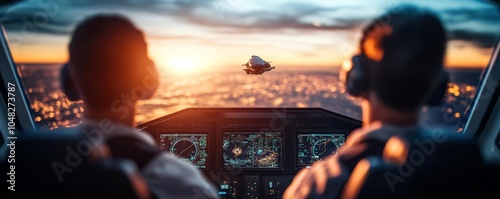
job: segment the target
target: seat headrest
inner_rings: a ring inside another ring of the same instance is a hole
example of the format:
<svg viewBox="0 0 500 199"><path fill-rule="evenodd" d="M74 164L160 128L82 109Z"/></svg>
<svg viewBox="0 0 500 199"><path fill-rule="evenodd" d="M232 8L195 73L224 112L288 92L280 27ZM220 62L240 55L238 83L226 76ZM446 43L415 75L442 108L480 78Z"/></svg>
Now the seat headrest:
<svg viewBox="0 0 500 199"><path fill-rule="evenodd" d="M102 140L93 140L73 130L51 131L35 132L17 139L15 143L16 160L15 165L15 190L15 198L131 198L150 198L146 183L133 161L111 159L105 151L106 146ZM2 173L8 173L12 164L4 161L2 165Z"/></svg>

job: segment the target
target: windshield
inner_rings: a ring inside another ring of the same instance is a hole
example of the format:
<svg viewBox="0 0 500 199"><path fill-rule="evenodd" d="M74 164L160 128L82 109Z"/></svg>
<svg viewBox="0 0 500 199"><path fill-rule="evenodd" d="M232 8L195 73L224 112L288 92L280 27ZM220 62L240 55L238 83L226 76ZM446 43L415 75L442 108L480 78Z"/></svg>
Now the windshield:
<svg viewBox="0 0 500 199"><path fill-rule="evenodd" d="M167 0L131 1L35 1L23 2L1 8L1 20L7 32L11 51L28 93L34 114L34 121L43 128L54 128L77 124L83 115L82 101L70 102L61 91L59 84L59 69L68 59L67 47L72 31L79 22L89 16L100 13L116 13L130 18L146 34L149 54L160 71L160 86L153 98L139 103L136 121L142 123L188 107L320 107L361 120L360 101L347 95L338 77L341 64L356 52L361 30L373 18L400 4L409 3L432 9L439 15L445 24L449 40L445 67L450 71L451 79L446 95L446 101L441 107L425 109L424 121L447 126L456 131L460 131L468 117L468 110L474 97L481 73L489 62L496 37L500 31L499 14L494 6L482 1L429 0L409 1L313 1L307 0L267 1L220 0L208 1ZM253 54L258 56L276 68L259 75L248 75L243 69Z"/></svg>

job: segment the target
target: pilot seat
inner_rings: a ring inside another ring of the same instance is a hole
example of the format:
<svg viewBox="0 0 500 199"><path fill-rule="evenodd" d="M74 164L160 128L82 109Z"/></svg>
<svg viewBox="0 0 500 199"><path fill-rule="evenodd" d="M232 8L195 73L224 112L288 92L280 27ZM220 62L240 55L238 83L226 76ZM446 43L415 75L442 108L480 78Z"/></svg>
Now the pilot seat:
<svg viewBox="0 0 500 199"><path fill-rule="evenodd" d="M498 197L499 178L500 166L496 165L489 165L484 162L479 149L468 137L457 133L446 133L440 130L430 131L424 131L390 138L384 149L383 156L374 156L363 159L357 164L343 190L342 197L346 199L355 198L485 198Z"/></svg>

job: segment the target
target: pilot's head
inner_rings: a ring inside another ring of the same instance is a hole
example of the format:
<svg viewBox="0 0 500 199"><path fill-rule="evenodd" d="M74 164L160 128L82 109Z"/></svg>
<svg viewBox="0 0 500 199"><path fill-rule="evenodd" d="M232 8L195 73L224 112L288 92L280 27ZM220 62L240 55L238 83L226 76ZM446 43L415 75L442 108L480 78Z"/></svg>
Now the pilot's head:
<svg viewBox="0 0 500 199"><path fill-rule="evenodd" d="M357 95L369 100L376 100L389 107L402 111L417 111L429 97L432 90L438 85L443 69L443 63L446 47L446 34L443 26L439 19L431 12L411 6L402 6L391 10L373 21L363 30L363 36L359 44L361 54L353 58L353 66L357 67L354 76L361 73L363 77L358 76L346 82L347 87L354 85L351 90Z"/></svg>
<svg viewBox="0 0 500 199"><path fill-rule="evenodd" d="M158 76L155 67L148 57L147 45L143 33L133 25L130 21L123 17L115 15L99 15L87 19L78 25L72 36L69 46L69 52L70 60L69 65L70 69L70 73L74 79L75 88L87 107L98 110L106 109L110 109L112 103L121 102L123 96L133 102L142 99L148 99L154 92L158 83Z"/></svg>

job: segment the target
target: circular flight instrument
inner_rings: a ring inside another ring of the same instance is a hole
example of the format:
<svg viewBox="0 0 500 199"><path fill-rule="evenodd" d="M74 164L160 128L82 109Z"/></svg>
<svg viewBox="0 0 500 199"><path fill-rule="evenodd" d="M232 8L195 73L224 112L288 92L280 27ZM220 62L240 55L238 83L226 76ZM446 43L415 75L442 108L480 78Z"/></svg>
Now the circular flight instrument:
<svg viewBox="0 0 500 199"><path fill-rule="evenodd" d="M191 162L195 160L198 154L198 148L191 140L185 139L180 139L173 144L171 148L171 151L175 156L188 161Z"/></svg>
<svg viewBox="0 0 500 199"><path fill-rule="evenodd" d="M232 151L232 152L234 155L236 157L240 155L241 155L242 151L242 149L240 147L236 146L235 147Z"/></svg>
<svg viewBox="0 0 500 199"><path fill-rule="evenodd" d="M334 154L336 153L338 148L340 147L335 143L333 142L331 138L324 138L326 139L321 139L315 142L312 149L313 157L319 160L321 160L332 154Z"/></svg>

